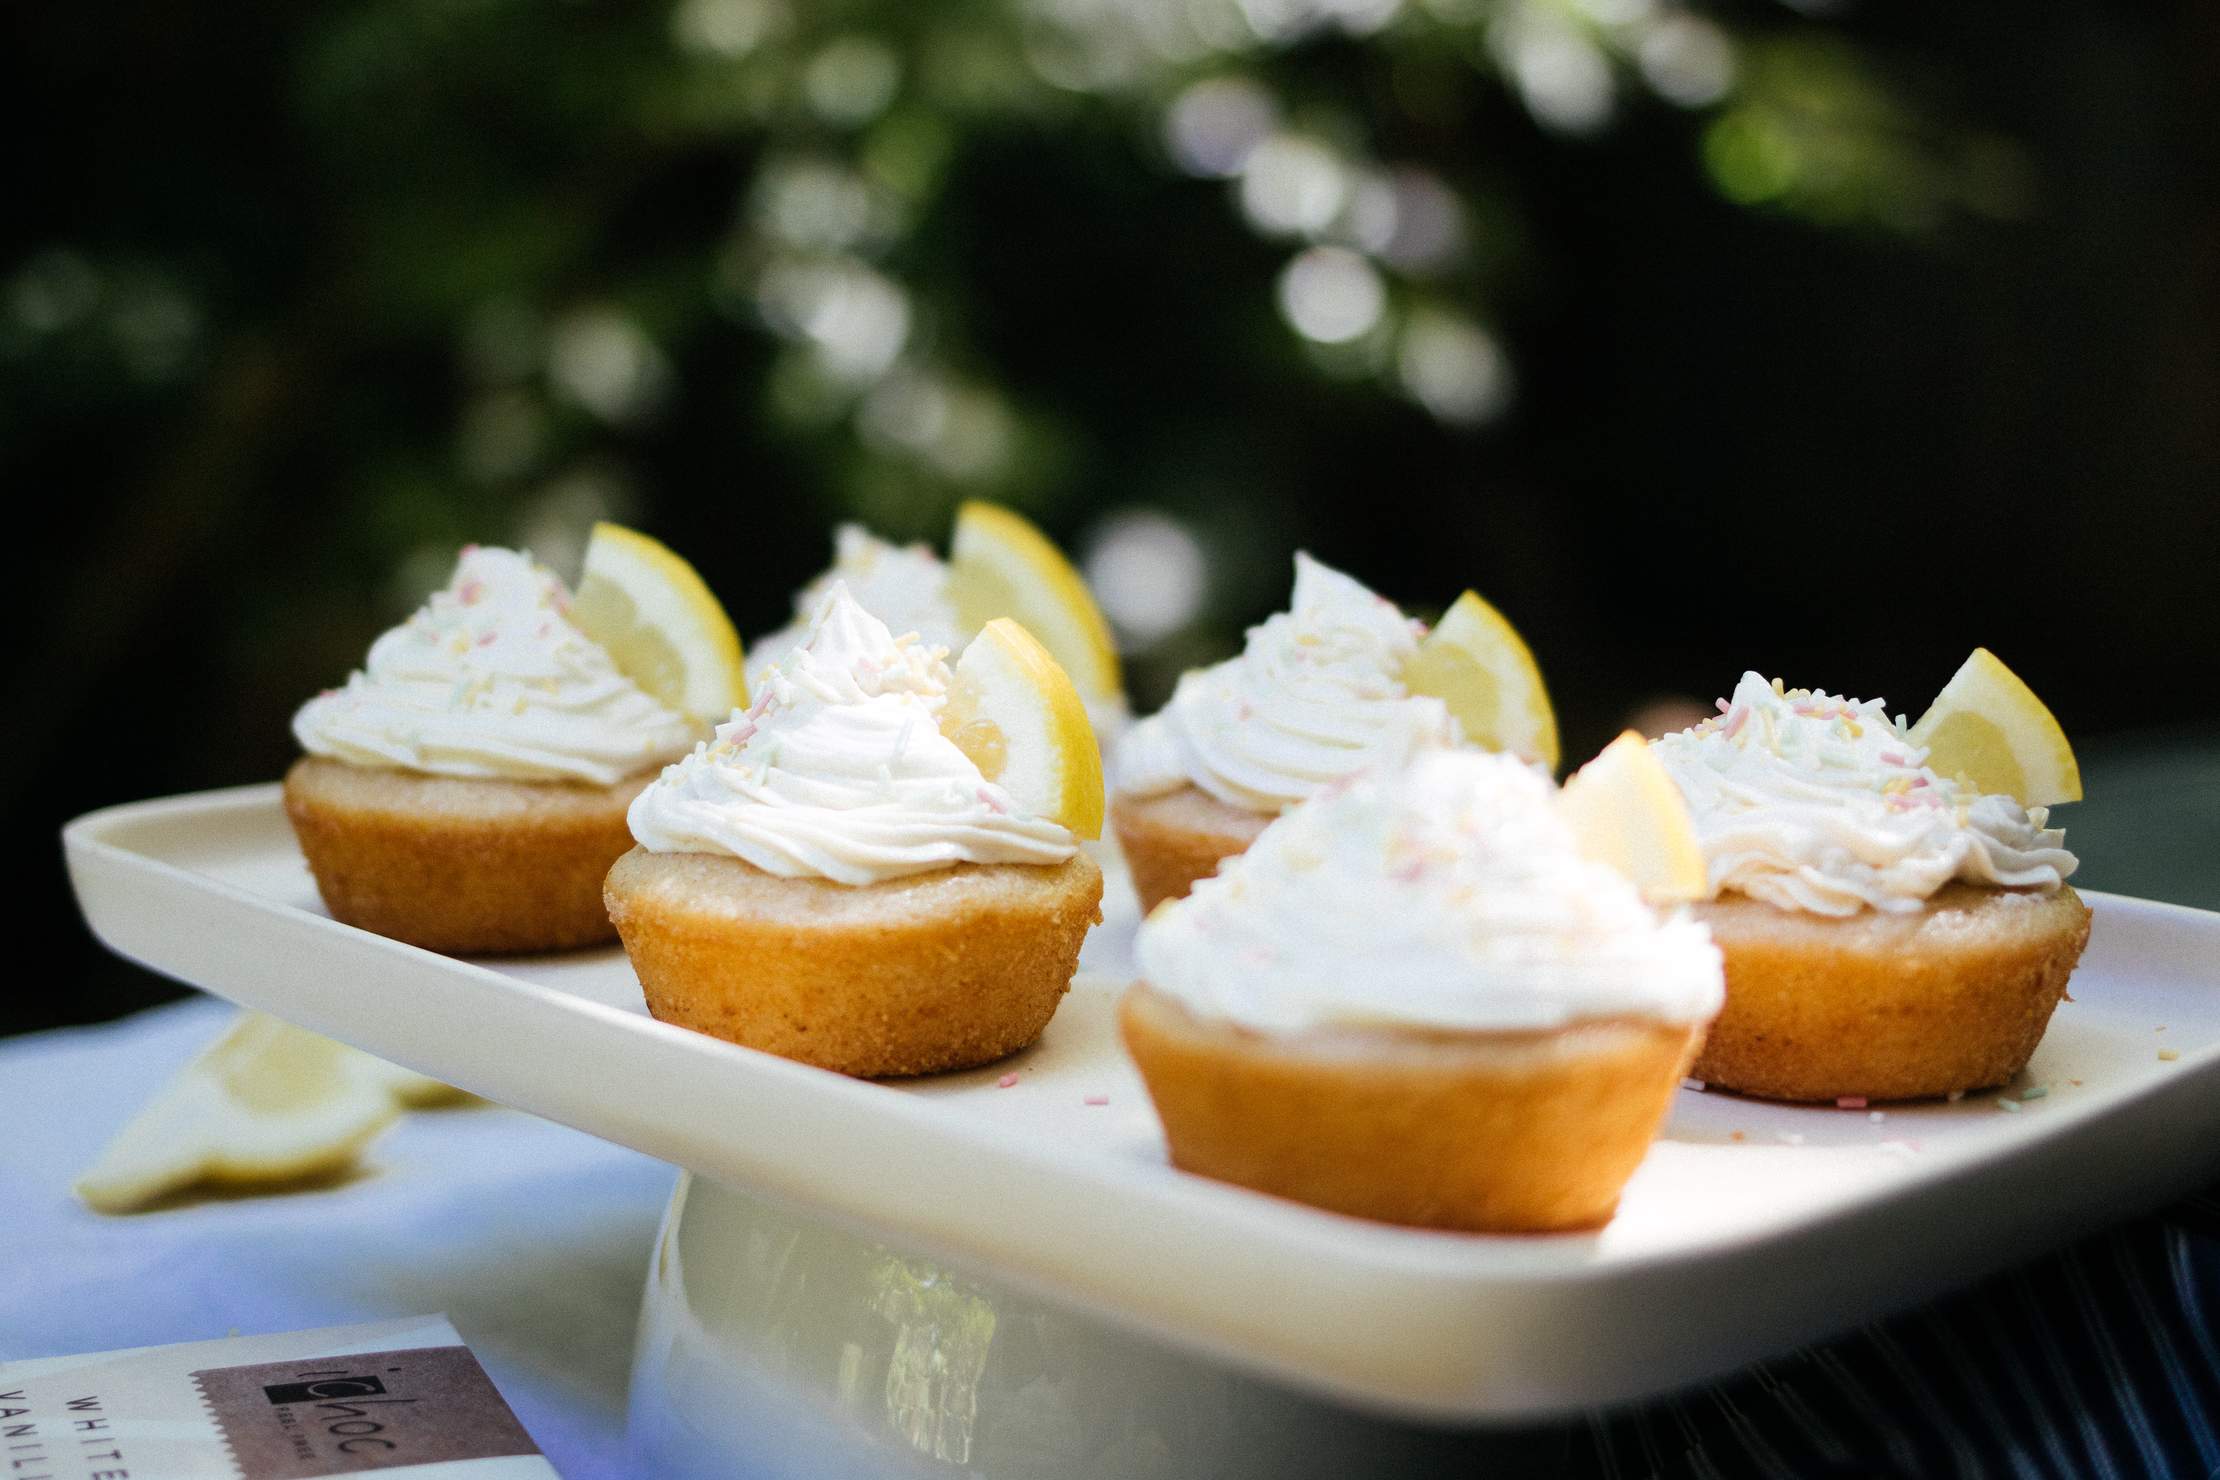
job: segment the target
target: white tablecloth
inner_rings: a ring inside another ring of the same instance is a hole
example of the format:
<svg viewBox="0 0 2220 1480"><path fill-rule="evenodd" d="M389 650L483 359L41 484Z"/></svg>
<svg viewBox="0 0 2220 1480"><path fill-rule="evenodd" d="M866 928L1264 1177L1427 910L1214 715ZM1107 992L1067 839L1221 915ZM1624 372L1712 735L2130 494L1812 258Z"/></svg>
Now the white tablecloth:
<svg viewBox="0 0 2220 1480"><path fill-rule="evenodd" d="M361 1173L344 1184L271 1196L216 1196L129 1217L98 1216L75 1201L68 1184L151 1091L230 1019L230 1005L199 997L101 1027L37 1034L0 1043L0 1359L100 1350L444 1312L469 1342L522 1421L566 1480L624 1475L623 1404L634 1322L659 1216L676 1175L667 1165L521 1113L488 1105L408 1113L368 1148Z"/></svg>

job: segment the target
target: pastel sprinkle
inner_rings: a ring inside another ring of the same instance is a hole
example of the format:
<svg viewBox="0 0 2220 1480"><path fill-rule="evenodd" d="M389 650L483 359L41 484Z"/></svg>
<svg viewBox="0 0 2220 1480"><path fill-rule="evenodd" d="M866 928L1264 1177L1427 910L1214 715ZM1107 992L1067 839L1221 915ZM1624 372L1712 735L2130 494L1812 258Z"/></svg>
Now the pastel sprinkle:
<svg viewBox="0 0 2220 1480"><path fill-rule="evenodd" d="M2012 1113L2017 1113L2021 1108L2020 1101L2008 1098L1999 1098L1996 1102L1997 1107L2001 1110Z"/></svg>
<svg viewBox="0 0 2220 1480"><path fill-rule="evenodd" d="M1899 1155L1908 1155L1915 1154L1921 1149L1919 1143L1915 1141L1899 1139L1891 1139L1879 1142L1879 1150Z"/></svg>
<svg viewBox="0 0 2220 1480"><path fill-rule="evenodd" d="M1802 1146L1805 1142L1805 1138L1801 1133L1776 1132L1776 1138L1783 1143L1792 1146Z"/></svg>
<svg viewBox="0 0 2220 1480"><path fill-rule="evenodd" d="M2029 1088L2022 1093L2020 1097L2023 1102L2045 1098L2049 1092L2048 1086L2037 1085Z"/></svg>
<svg viewBox="0 0 2220 1480"><path fill-rule="evenodd" d="M1730 1140L1740 1143L1746 1140L1746 1135L1744 1131L1740 1130L1735 1130L1730 1133Z"/></svg>
<svg viewBox="0 0 2220 1480"><path fill-rule="evenodd" d="M1875 1124L1879 1124L1884 1122L1886 1118L1885 1112L1874 1110L1869 1113L1868 1118L1869 1122Z"/></svg>
<svg viewBox="0 0 2220 1480"><path fill-rule="evenodd" d="M1014 1087L1020 1081L1018 1076L1015 1072L1002 1075L996 1082L996 1087L1002 1089Z"/></svg>
<svg viewBox="0 0 2220 1480"><path fill-rule="evenodd" d="M1109 1102L1108 1095L1091 1095L1086 1097L1083 1102L1086 1106L1095 1107L1106 1106Z"/></svg>
<svg viewBox="0 0 2220 1480"><path fill-rule="evenodd" d="M1683 1078L1682 1087L1697 1092L1703 1092L1706 1088L1706 1082L1702 1079L1691 1076Z"/></svg>
<svg viewBox="0 0 2220 1480"><path fill-rule="evenodd" d="M1960 1101L1965 1097L1966 1091L1963 1089L1955 1089L1948 1092L1946 1096L1947 1102L1954 1103Z"/></svg>
<svg viewBox="0 0 2220 1480"><path fill-rule="evenodd" d="M1854 1095L1837 1097L1836 1102L1837 1107L1843 1109L1863 1109L1868 1106L1868 1097Z"/></svg>
<svg viewBox="0 0 2220 1480"><path fill-rule="evenodd" d="M2178 1050L2168 1049L2162 1049L2157 1051L2157 1058L2162 1061L2172 1062L2178 1060L2180 1056Z"/></svg>

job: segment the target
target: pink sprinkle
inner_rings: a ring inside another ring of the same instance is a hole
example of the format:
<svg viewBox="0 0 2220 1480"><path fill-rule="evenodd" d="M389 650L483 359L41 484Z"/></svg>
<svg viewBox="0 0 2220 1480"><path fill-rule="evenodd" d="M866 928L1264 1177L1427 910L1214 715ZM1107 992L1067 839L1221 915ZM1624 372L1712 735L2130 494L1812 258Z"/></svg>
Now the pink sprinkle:
<svg viewBox="0 0 2220 1480"><path fill-rule="evenodd" d="M1715 699L1715 705L1718 711L1723 715L1731 712L1731 707L1728 701L1723 698Z"/></svg>
<svg viewBox="0 0 2220 1480"><path fill-rule="evenodd" d="M999 815L1006 813L1007 809L984 786L977 790L978 800L993 812Z"/></svg>
<svg viewBox="0 0 2220 1480"><path fill-rule="evenodd" d="M1020 1078L1015 1072L1002 1075L996 1082L996 1088L1005 1089L1016 1086Z"/></svg>
<svg viewBox="0 0 2220 1480"><path fill-rule="evenodd" d="M497 633L489 630L479 638L476 645L481 648L491 646L497 639Z"/></svg>
<svg viewBox="0 0 2220 1480"><path fill-rule="evenodd" d="M1682 1087L1695 1092L1703 1092L1706 1088L1706 1082L1699 1078L1689 1076L1682 1079Z"/></svg>
<svg viewBox="0 0 2220 1480"><path fill-rule="evenodd" d="M465 605L472 605L482 599L485 593L485 587L482 581L473 579L463 583L457 590L458 599Z"/></svg>
<svg viewBox="0 0 2220 1480"><path fill-rule="evenodd" d="M1903 754L1887 753L1880 758L1883 764L1894 766L1905 766L1910 764L1909 757Z"/></svg>
<svg viewBox="0 0 2220 1480"><path fill-rule="evenodd" d="M477 553L482 546L475 542L465 543L460 552L463 556L467 556Z"/></svg>
<svg viewBox="0 0 2220 1480"><path fill-rule="evenodd" d="M1842 1096L1835 1099L1837 1107L1843 1109L1865 1109L1869 1103L1866 1096Z"/></svg>
<svg viewBox="0 0 2220 1480"><path fill-rule="evenodd" d="M1086 1106L1095 1107L1105 1106L1110 1102L1107 1095L1091 1095L1086 1097L1083 1102Z"/></svg>
<svg viewBox="0 0 2220 1480"><path fill-rule="evenodd" d="M1720 731L1723 737L1732 738L1746 725L1751 710L1741 707L1737 707L1728 711L1728 716Z"/></svg>

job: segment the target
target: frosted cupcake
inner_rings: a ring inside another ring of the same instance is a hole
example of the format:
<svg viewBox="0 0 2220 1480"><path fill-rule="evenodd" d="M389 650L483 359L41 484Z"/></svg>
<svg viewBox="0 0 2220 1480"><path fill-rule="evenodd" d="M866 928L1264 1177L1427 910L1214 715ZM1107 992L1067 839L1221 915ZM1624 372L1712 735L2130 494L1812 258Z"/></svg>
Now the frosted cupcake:
<svg viewBox="0 0 2220 1480"><path fill-rule="evenodd" d="M750 644L750 685L774 668L805 639L834 584L844 585L860 606L883 620L894 633L916 633L924 644L958 656L990 619L1013 617L1046 647L1080 692L1095 730L1106 737L1121 732L1129 719L1118 660L1107 624L1080 574L1035 526L1010 510L978 501L960 506L947 561L922 542L898 546L851 522L836 528L834 563L795 595L792 622Z"/></svg>
<svg viewBox="0 0 2220 1480"><path fill-rule="evenodd" d="M457 953L541 951L594 944L614 936L599 894L602 876L629 844L624 811L657 768L692 748L705 727L651 696L573 622L563 582L521 552L466 546L448 584L410 618L375 641L360 672L300 708L292 728L306 755L285 777L285 806L321 895L336 919L429 949Z"/></svg>
<svg viewBox="0 0 2220 1480"><path fill-rule="evenodd" d="M898 633L916 633L921 645L959 654L968 639L950 591L948 566L924 543L901 545L882 539L858 523L844 523L835 529L833 564L794 595L792 620L784 627L751 640L748 646L748 676L752 693L803 644L836 584L845 587L856 603Z"/></svg>
<svg viewBox="0 0 2220 1480"><path fill-rule="evenodd" d="M1241 655L1183 675L1164 710L1135 725L1117 748L1112 818L1144 909L1178 896L1250 845L1280 812L1421 742L1482 744L1551 767L1557 760L1554 719L1525 645L1493 611L1468 592L1434 635L1354 579L1298 552L1290 607L1248 631ZM1486 690L1486 705L1456 704L1460 691ZM1494 667L1477 682L1459 682L1463 673Z"/></svg>
<svg viewBox="0 0 2220 1480"><path fill-rule="evenodd" d="M1330 788L1271 824L1242 855L1146 920L1136 944L1142 978L1121 1003L1121 1027L1164 1125L1174 1164L1191 1171L1344 1213L1398 1223L1474 1231L1536 1231L1597 1226L1611 1217L1722 997L1720 962L1703 929L1681 914L1659 915L1620 873L1584 857L1546 779L1508 756L1440 749L1420 754L1406 769Z"/></svg>
<svg viewBox="0 0 2220 1480"><path fill-rule="evenodd" d="M2046 813L1930 767L1928 751L1881 704L1795 689L1747 672L1716 718L1653 744L1686 799L1705 855L1710 901L1696 907L1726 956L1728 999L1695 1072L1711 1084L1768 1097L1810 1101L1915 1098L2002 1084L2023 1068L2041 1038L2088 937L2090 912L2065 881L2077 863Z"/></svg>
<svg viewBox="0 0 2220 1480"><path fill-rule="evenodd" d="M629 814L636 846L609 872L605 896L655 1017L786 1057L864 1077L916 1074L986 1063L1036 1040L1068 988L1084 933L1098 917L1102 875L1077 844L1100 824L1100 765L1078 696L1044 651L1010 623L991 624L953 673L941 648L892 631L834 583L805 640L764 676L755 703L640 794Z"/></svg>

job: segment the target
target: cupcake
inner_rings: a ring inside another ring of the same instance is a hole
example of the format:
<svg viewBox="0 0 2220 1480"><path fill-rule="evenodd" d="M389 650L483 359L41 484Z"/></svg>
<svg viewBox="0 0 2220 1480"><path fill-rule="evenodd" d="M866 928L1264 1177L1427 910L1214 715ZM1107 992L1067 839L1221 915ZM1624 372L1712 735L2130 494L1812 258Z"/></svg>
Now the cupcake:
<svg viewBox="0 0 2220 1480"><path fill-rule="evenodd" d="M740 1044L857 1076L911 1075L988 1063L1036 1040L1068 988L1083 937L1098 917L1102 874L1077 845L1100 826L1100 761L1077 694L1047 654L1011 622L991 623L952 672L942 649L908 633L898 639L835 581L804 640L764 675L756 702L641 793L629 811L635 846L609 871L605 897L654 1016Z"/></svg>
<svg viewBox="0 0 2220 1480"><path fill-rule="evenodd" d="M461 954L554 950L600 943L614 936L599 891L609 865L629 846L625 809L658 768L692 748L706 726L653 697L573 622L563 582L520 551L466 546L447 585L404 622L376 640L361 671L298 710L292 728L306 755L285 776L284 805L323 900L338 920L428 949Z"/></svg>
<svg viewBox="0 0 2220 1480"><path fill-rule="evenodd" d="M1176 896L1251 845L1280 812L1420 741L1480 743L1550 767L1557 761L1554 720L1525 646L1495 612L1468 592L1432 636L1391 603L1348 576L1298 552L1290 608L1248 631L1241 655L1183 675L1165 709L1135 725L1118 747L1111 818L1145 910ZM1488 694L1485 703L1459 703L1459 687ZM1448 680L1413 685L1414 676Z"/></svg>
<svg viewBox="0 0 2220 1480"><path fill-rule="evenodd" d="M1403 767L1328 788L1269 825L1243 854L1147 919L1136 942L1141 978L1121 1002L1121 1029L1163 1123L1173 1163L1186 1170L1347 1214L1402 1224L1469 1231L1530 1232L1602 1225L1649 1145L1722 997L1720 962L1703 929L1681 913L1660 915L1620 873L1585 856L1548 780L1509 756L1436 748Z"/></svg>
<svg viewBox="0 0 2220 1480"><path fill-rule="evenodd" d="M897 633L915 633L923 645L959 654L968 639L949 591L949 567L924 543L901 545L882 539L860 524L844 523L835 528L833 564L794 595L792 620L786 626L752 639L748 645L748 676L751 692L760 691L767 678L803 644L836 584L845 587L854 601Z"/></svg>
<svg viewBox="0 0 2220 1480"><path fill-rule="evenodd" d="M922 542L899 546L852 522L836 528L834 563L795 595L791 623L749 644L750 688L804 641L834 584L844 585L857 603L897 633L916 633L922 642L958 656L990 619L1013 617L1046 647L1078 690L1098 735L1120 734L1129 720L1117 656L1109 629L1083 579L1048 538L1021 516L993 504L969 501L959 508L947 561Z"/></svg>
<svg viewBox="0 0 2220 1480"><path fill-rule="evenodd" d="M1889 718L1882 704L1786 687L1747 672L1716 718L1654 742L1655 752L1687 800L1705 859L1709 900L1695 907L1725 955L1728 999L1694 1072L1710 1084L1770 1098L1805 1101L1910 1099L2003 1084L2023 1069L2045 1030L2089 935L2091 913L2065 881L2076 865L2046 811L1939 772L1911 728Z"/></svg>

